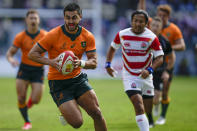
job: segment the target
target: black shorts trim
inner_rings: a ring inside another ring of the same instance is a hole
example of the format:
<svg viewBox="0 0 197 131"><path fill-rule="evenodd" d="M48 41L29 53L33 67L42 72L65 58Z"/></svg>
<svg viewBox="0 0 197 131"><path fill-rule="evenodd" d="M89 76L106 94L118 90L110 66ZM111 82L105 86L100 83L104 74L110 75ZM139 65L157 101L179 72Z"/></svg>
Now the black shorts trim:
<svg viewBox="0 0 197 131"><path fill-rule="evenodd" d="M153 99L154 96L143 95L143 97L142 95L143 99Z"/></svg>
<svg viewBox="0 0 197 131"><path fill-rule="evenodd" d="M142 92L137 90L127 90L126 93L129 98L134 95L138 94L142 95Z"/></svg>

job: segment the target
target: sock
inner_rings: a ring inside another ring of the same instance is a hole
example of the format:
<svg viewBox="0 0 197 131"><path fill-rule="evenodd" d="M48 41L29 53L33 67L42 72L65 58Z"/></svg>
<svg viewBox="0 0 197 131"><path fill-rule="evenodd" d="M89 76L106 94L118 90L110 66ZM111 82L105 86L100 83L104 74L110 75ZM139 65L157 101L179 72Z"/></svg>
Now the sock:
<svg viewBox="0 0 197 131"><path fill-rule="evenodd" d="M33 106L32 99L30 97L27 103L27 107L30 108Z"/></svg>
<svg viewBox="0 0 197 131"><path fill-rule="evenodd" d="M138 125L138 126L140 129L140 131L149 131L149 125L148 120L145 114L141 114L143 115L137 115L136 117L136 121Z"/></svg>
<svg viewBox="0 0 197 131"><path fill-rule="evenodd" d="M169 104L170 103L166 104L163 104L162 102L162 109L161 116L165 118Z"/></svg>
<svg viewBox="0 0 197 131"><path fill-rule="evenodd" d="M27 108L26 104L18 104L19 110L20 111L23 118L25 122L30 122L27 112Z"/></svg>
<svg viewBox="0 0 197 131"><path fill-rule="evenodd" d="M147 113L148 121L149 121L149 125L152 124L154 124L153 117L152 118L152 113Z"/></svg>

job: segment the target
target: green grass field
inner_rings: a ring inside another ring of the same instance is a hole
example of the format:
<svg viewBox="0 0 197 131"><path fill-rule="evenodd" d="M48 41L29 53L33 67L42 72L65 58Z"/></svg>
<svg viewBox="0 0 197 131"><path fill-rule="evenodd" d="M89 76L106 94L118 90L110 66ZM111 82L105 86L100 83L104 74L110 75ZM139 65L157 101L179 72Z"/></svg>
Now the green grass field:
<svg viewBox="0 0 197 131"><path fill-rule="evenodd" d="M197 131L197 81L197 77L175 77L172 84L170 92L171 102L167 116L167 121L165 125L160 126L156 126L150 131ZM135 116L134 111L132 105L123 90L123 85L121 80L90 80L90 83L96 91L99 101L102 112L106 120L109 131L138 131L137 125L135 121ZM0 131L20 131L23 124L23 121L17 108L17 104L15 84L15 78L0 78ZM35 105L32 109L29 110L29 114L33 125L32 131L74 131L74 129L69 126L62 126L59 122L58 116L59 112L50 95L48 85L46 79L45 84L45 89L42 100L39 105ZM83 111L84 125L78 130L83 131L94 131L92 119Z"/></svg>

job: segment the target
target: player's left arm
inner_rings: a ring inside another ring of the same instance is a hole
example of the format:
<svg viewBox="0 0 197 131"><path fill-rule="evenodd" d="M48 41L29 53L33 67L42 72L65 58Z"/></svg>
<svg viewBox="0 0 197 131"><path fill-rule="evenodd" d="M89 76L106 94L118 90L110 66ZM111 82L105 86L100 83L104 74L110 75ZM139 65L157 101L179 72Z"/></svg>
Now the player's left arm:
<svg viewBox="0 0 197 131"><path fill-rule="evenodd" d="M157 56L153 62L152 66L153 70L155 70L160 66L162 65L163 61L163 55L159 55L161 56Z"/></svg>
<svg viewBox="0 0 197 131"><path fill-rule="evenodd" d="M84 69L95 69L97 66L97 55L96 50L92 50L94 51L90 51L86 52L87 60L80 60L76 55L73 62L74 68L76 68L80 67Z"/></svg>
<svg viewBox="0 0 197 131"><path fill-rule="evenodd" d="M174 30L175 34L174 32L174 36L173 36L175 41L173 42L176 44L172 45L172 49L176 51L181 51L185 50L186 47L185 44L181 30L176 26L175 26L173 30Z"/></svg>
<svg viewBox="0 0 197 131"><path fill-rule="evenodd" d="M180 39L175 40L175 44L173 46L172 44L172 49L176 51L184 51L186 47L185 44L184 39L182 38Z"/></svg>
<svg viewBox="0 0 197 131"><path fill-rule="evenodd" d="M97 55L96 51L92 52L86 52L87 60L85 62L85 66L82 68L87 69L95 69L97 66Z"/></svg>
<svg viewBox="0 0 197 131"><path fill-rule="evenodd" d="M76 68L80 67L84 69L95 69L97 66L97 57L96 48L95 39L93 35L94 34L88 33L85 35L87 36L86 47L85 51L87 58L87 60L80 60L76 57L74 61L73 62L74 68Z"/></svg>
<svg viewBox="0 0 197 131"><path fill-rule="evenodd" d="M146 78L151 74L152 74L154 70L155 70L160 66L162 65L163 61L163 56L164 54L161 46L159 41L157 37L156 37L153 42L152 41L151 47L153 50L153 55L155 56L155 60L153 62L152 66L147 68L147 69L142 70L141 75L141 77L145 79Z"/></svg>

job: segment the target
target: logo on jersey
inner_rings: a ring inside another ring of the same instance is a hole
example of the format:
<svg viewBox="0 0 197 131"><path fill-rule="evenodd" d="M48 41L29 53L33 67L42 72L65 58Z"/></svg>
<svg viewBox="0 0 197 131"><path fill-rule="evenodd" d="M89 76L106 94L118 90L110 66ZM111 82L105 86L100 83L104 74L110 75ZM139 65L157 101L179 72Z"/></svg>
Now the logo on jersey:
<svg viewBox="0 0 197 131"><path fill-rule="evenodd" d="M147 45L144 41L141 45L141 48L146 48Z"/></svg>
<svg viewBox="0 0 197 131"><path fill-rule="evenodd" d="M86 46L86 41L82 41L84 42L81 42L81 47L85 48Z"/></svg>
<svg viewBox="0 0 197 131"><path fill-rule="evenodd" d="M76 44L75 43L71 45L70 48L74 48Z"/></svg>
<svg viewBox="0 0 197 131"><path fill-rule="evenodd" d="M131 86L131 88L136 88L136 84L134 83L132 83Z"/></svg>
<svg viewBox="0 0 197 131"><path fill-rule="evenodd" d="M123 50L126 52L124 53L130 53L130 50L128 49Z"/></svg>
<svg viewBox="0 0 197 131"><path fill-rule="evenodd" d="M168 32L166 34L167 37L170 37L171 34Z"/></svg>
<svg viewBox="0 0 197 131"><path fill-rule="evenodd" d="M66 43L64 42L62 46L61 45L60 49L66 49Z"/></svg>
<svg viewBox="0 0 197 131"><path fill-rule="evenodd" d="M129 47L130 45L130 43L129 42L125 42L124 45L125 47Z"/></svg>

